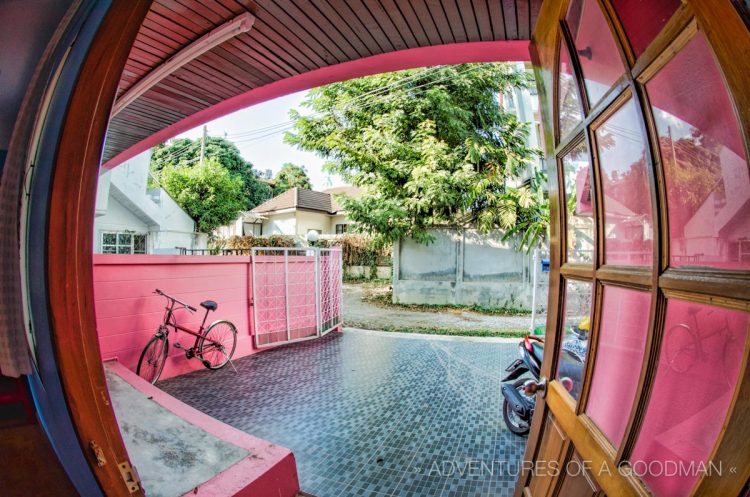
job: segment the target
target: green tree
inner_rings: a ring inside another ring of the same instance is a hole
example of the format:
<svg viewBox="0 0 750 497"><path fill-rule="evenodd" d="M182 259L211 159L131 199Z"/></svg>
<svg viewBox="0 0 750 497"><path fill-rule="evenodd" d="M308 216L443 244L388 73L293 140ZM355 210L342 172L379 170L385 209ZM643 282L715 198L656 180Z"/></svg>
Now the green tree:
<svg viewBox="0 0 750 497"><path fill-rule="evenodd" d="M278 195L292 188L299 187L297 188L313 189L305 167L296 165L292 163L286 162L281 168L274 178L274 195Z"/></svg>
<svg viewBox="0 0 750 497"><path fill-rule="evenodd" d="M208 136L206 140L205 151L205 158L211 158L215 159L232 174L242 179L245 199L243 209L249 210L268 199L268 186L257 178L252 164L244 159L236 145L225 138ZM194 140L183 138L164 144L157 145L153 150L151 161L151 170L155 177L159 178L161 171L167 166L180 164L193 165L198 164L200 157L201 139Z"/></svg>
<svg viewBox="0 0 750 497"><path fill-rule="evenodd" d="M205 233L210 233L218 227L235 220L245 205L244 183L239 176L231 174L215 157L205 160L203 165L193 165L184 163L177 165L170 165L163 168L160 175L161 184L174 199L182 209L196 221L198 230Z"/></svg>
<svg viewBox="0 0 750 497"><path fill-rule="evenodd" d="M404 71L377 75L334 84L312 90L303 104L315 112L308 117L292 110L294 130L284 136L286 141L304 150L315 152L327 160L324 168L340 174L351 183L364 189L357 199L342 197L340 201L361 230L372 235L383 245L408 236L425 243L431 240L427 229L437 225L476 226L485 232L495 228L512 229L521 221L539 220L542 225L534 224L536 235L524 241L529 247L545 234L544 215L545 203L536 180L521 181L537 152L526 145L528 132L525 125L499 107L498 93L530 84L529 76L504 64L471 64ZM524 236L531 226L515 233Z"/></svg>

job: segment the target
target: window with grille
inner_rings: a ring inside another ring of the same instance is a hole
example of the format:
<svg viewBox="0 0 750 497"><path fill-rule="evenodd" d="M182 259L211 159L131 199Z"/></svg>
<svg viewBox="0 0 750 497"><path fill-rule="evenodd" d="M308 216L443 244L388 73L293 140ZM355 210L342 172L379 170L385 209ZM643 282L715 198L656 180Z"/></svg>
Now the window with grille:
<svg viewBox="0 0 750 497"><path fill-rule="evenodd" d="M147 234L128 232L102 232L101 247L102 254L147 254Z"/></svg>
<svg viewBox="0 0 750 497"><path fill-rule="evenodd" d="M346 224L336 224L335 229L335 233L338 234L342 234L346 233L348 229L348 225Z"/></svg>

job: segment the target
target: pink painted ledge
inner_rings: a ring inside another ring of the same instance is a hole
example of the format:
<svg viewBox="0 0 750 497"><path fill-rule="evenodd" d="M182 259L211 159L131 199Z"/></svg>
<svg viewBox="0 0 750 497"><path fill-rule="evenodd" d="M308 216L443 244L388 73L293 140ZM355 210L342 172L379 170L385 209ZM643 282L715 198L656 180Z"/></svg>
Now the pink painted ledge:
<svg viewBox="0 0 750 497"><path fill-rule="evenodd" d="M294 497L300 490L295 458L291 450L258 438L229 426L193 408L162 391L141 378L117 361L108 361L106 364L109 369L138 390L169 411L219 439L247 450L254 456L245 458L198 487L198 497ZM182 497L195 497L195 493L191 490Z"/></svg>

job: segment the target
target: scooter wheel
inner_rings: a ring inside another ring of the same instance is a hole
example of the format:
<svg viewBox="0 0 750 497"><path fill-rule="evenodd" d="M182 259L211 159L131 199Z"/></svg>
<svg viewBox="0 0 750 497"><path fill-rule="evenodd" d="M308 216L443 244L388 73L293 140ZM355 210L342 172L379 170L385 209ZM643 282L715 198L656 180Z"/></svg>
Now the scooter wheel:
<svg viewBox="0 0 750 497"><path fill-rule="evenodd" d="M511 432L517 435L522 436L528 434L530 430L531 419L525 420L519 416L514 412L510 403L505 398L503 401L503 418L506 425ZM524 386L527 381L529 381L529 378L519 378L513 383L513 387L523 396L527 396L524 390Z"/></svg>

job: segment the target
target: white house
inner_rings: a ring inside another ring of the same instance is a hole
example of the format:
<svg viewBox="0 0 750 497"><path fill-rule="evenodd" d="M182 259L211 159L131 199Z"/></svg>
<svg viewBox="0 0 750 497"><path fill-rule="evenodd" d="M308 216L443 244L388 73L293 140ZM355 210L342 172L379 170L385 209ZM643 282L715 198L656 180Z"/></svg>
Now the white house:
<svg viewBox="0 0 750 497"><path fill-rule="evenodd" d="M335 235L345 233L351 223L342 207L335 198L338 195L356 196L360 190L355 187L347 186L328 189L320 192L301 188L293 188L256 207L249 213L243 213L233 225L219 229L218 234L222 235L231 231L232 234L277 235L286 235L304 238L309 231L316 231L322 235ZM242 234L238 227L242 226Z"/></svg>
<svg viewBox="0 0 750 497"><path fill-rule="evenodd" d="M179 254L178 246L193 249L206 248L207 236L196 232L194 220L185 213L162 188L148 188L149 166L151 152L147 151L110 170L102 170L99 177L96 204L96 216L94 226L94 253L131 254Z"/></svg>

